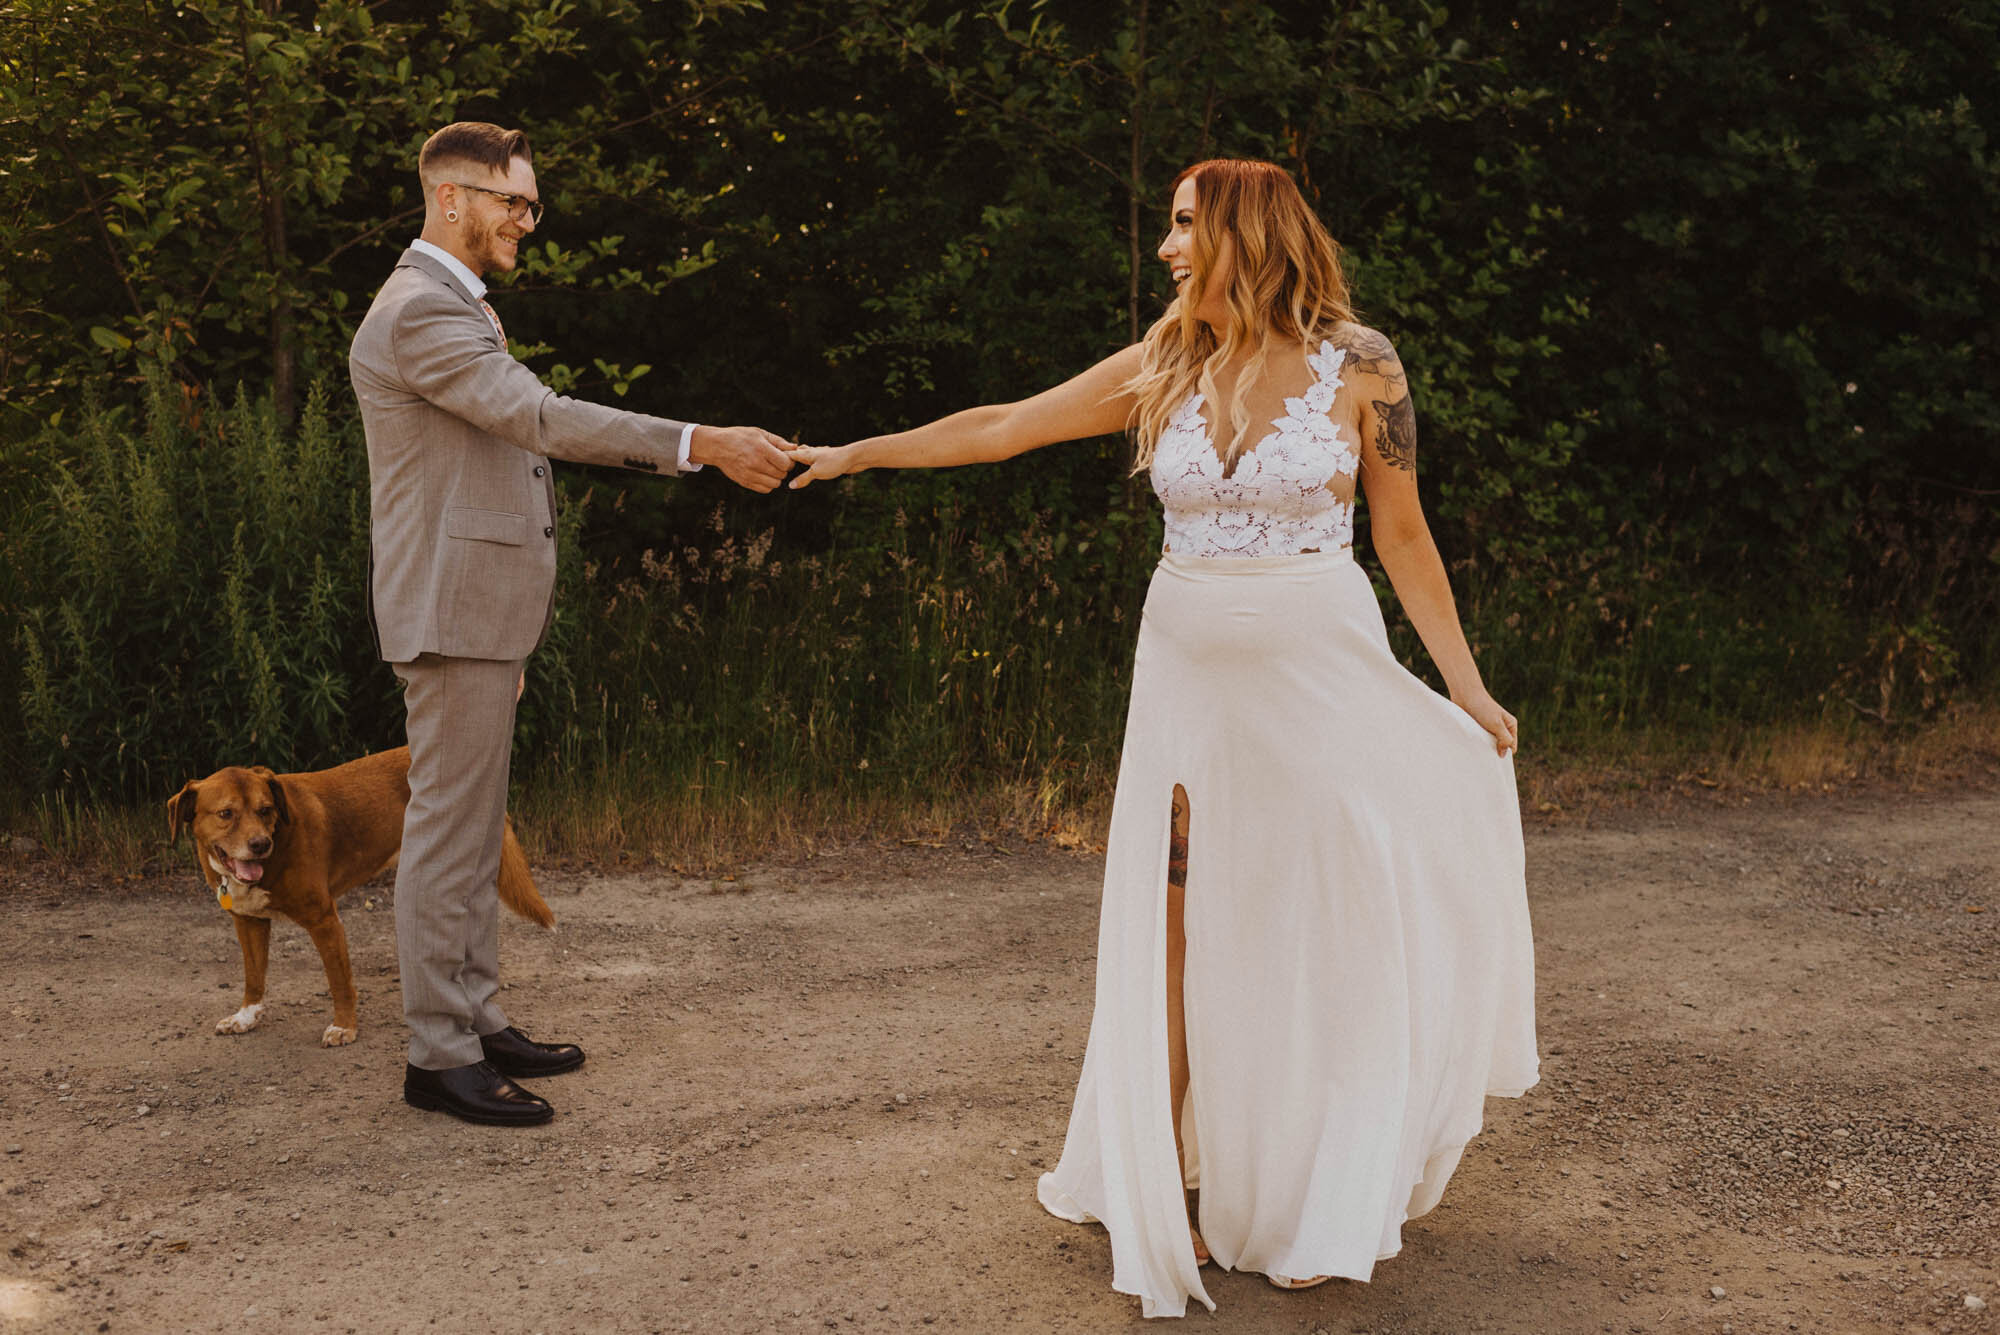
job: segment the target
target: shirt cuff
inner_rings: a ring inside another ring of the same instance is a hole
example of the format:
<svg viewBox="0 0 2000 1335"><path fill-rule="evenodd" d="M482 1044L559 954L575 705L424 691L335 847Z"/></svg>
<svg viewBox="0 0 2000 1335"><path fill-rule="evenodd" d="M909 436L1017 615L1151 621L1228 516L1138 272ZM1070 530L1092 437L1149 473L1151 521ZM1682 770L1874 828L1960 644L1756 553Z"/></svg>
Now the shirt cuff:
<svg viewBox="0 0 2000 1335"><path fill-rule="evenodd" d="M697 424L689 423L684 426L680 436L677 466L679 472L683 474L701 470L702 465L690 461L692 434L697 428Z"/></svg>

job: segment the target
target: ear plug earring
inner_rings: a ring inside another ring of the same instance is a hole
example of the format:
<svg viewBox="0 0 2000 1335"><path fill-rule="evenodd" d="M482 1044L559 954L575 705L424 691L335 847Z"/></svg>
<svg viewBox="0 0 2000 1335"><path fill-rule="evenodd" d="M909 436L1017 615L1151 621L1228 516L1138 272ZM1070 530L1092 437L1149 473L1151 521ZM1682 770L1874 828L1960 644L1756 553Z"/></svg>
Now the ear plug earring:
<svg viewBox="0 0 2000 1335"><path fill-rule="evenodd" d="M448 222L455 222L459 219L456 210L446 211L446 218Z"/></svg>

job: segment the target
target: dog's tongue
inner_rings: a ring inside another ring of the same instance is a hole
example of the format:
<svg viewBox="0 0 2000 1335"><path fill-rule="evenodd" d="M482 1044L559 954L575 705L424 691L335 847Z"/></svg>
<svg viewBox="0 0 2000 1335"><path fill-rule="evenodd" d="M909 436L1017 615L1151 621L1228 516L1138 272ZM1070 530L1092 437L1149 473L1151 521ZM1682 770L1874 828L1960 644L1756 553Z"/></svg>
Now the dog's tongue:
<svg viewBox="0 0 2000 1335"><path fill-rule="evenodd" d="M263 864L259 862L245 861L231 858L229 861L231 873L237 880L246 884L253 883L260 879L264 871Z"/></svg>

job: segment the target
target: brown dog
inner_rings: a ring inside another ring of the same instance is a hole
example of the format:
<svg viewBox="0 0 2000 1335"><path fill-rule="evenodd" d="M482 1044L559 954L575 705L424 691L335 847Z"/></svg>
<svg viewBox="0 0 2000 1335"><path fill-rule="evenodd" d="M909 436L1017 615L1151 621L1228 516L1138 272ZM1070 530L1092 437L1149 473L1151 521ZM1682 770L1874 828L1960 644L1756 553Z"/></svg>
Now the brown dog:
<svg viewBox="0 0 2000 1335"><path fill-rule="evenodd" d="M337 1046L355 1041L357 997L345 933L335 907L340 896L395 863L400 851L408 789L409 749L404 746L321 771L278 775L263 767L229 767L186 785L167 802L170 843L188 827L203 876L234 923L243 955L245 980L242 1008L217 1023L217 1033L244 1033L257 1025L263 1010L271 915L280 913L307 929L322 959L334 1005L334 1018L321 1037L322 1046ZM505 834L497 885L500 902L519 916L549 928L555 917L538 893L510 822Z"/></svg>

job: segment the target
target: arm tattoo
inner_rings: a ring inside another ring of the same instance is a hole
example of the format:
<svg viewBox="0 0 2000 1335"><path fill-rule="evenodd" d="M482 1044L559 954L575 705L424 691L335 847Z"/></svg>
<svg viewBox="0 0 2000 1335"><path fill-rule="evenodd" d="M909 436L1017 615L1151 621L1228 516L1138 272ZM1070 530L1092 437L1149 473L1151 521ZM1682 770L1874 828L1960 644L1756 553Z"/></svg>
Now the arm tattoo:
<svg viewBox="0 0 2000 1335"><path fill-rule="evenodd" d="M1379 378L1385 397L1370 400L1376 420L1374 447L1384 463L1393 468L1414 472L1416 440L1415 412L1404 369L1388 338L1374 329L1349 323L1341 326L1331 340L1346 351L1345 366L1364 376Z"/></svg>
<svg viewBox="0 0 2000 1335"><path fill-rule="evenodd" d="M1333 335L1331 341L1346 352L1345 364L1361 374L1381 378L1392 395L1406 384L1404 370L1390 341L1378 331L1354 324L1345 324Z"/></svg>
<svg viewBox="0 0 2000 1335"><path fill-rule="evenodd" d="M1372 405L1377 418L1376 447L1383 460L1393 468L1410 471L1415 468L1416 425L1412 399L1406 394L1393 403L1373 400Z"/></svg>

